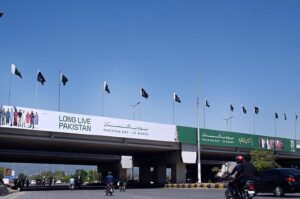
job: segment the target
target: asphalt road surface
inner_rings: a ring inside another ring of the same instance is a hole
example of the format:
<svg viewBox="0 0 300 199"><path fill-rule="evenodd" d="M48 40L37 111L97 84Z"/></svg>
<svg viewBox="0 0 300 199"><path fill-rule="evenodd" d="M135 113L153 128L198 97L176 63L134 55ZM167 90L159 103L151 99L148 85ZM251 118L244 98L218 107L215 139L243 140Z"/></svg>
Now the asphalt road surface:
<svg viewBox="0 0 300 199"><path fill-rule="evenodd" d="M41 191L26 191L14 193L0 198L5 199L53 199L110 199L108 198L115 199L220 199L224 198L224 194L225 190L205 189L169 189L161 188L159 189L129 189L124 192L120 192L119 190L115 190L113 196L105 196L105 192L103 189L99 190L63 190ZM255 198L259 199L264 199L277 198L270 194L260 195ZM300 194L289 194L284 198L299 198Z"/></svg>

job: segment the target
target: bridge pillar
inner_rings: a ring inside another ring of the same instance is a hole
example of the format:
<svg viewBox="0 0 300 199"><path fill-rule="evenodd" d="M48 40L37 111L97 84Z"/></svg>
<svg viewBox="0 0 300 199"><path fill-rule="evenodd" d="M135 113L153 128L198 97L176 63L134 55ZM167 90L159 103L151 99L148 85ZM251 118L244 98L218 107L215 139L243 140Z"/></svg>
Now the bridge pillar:
<svg viewBox="0 0 300 199"><path fill-rule="evenodd" d="M113 176L114 176L114 177L119 179L120 178L124 175L124 172L122 168L121 163L120 161L116 161L118 162L113 162L105 163L98 165L97 166L98 173L101 175L101 179L104 179L107 174L108 171L111 171Z"/></svg>
<svg viewBox="0 0 300 199"><path fill-rule="evenodd" d="M162 165L160 164L155 167L156 181L157 184L164 185L166 182L166 165Z"/></svg>
<svg viewBox="0 0 300 199"><path fill-rule="evenodd" d="M152 179L150 167L149 165L144 165L140 166L139 173L139 177L141 185L142 184L149 184Z"/></svg>
<svg viewBox="0 0 300 199"><path fill-rule="evenodd" d="M172 183L185 183L186 181L186 165L183 163L175 163L177 164L172 164L171 171L171 179Z"/></svg>

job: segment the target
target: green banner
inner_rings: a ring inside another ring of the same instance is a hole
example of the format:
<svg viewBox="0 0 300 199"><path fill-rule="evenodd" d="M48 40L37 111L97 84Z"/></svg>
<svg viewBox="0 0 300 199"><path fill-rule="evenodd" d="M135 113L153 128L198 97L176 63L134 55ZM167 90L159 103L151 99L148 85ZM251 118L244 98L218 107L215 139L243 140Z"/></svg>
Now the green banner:
<svg viewBox="0 0 300 199"><path fill-rule="evenodd" d="M282 138L278 138L266 136L255 135L240 133L221 131L206 129L200 129L201 137L201 144L206 145L216 146L245 148L256 149L273 150L280 151L295 152L296 148L295 141L290 139ZM197 144L197 129L188 127L181 127L177 127L179 141L183 143L190 144Z"/></svg>

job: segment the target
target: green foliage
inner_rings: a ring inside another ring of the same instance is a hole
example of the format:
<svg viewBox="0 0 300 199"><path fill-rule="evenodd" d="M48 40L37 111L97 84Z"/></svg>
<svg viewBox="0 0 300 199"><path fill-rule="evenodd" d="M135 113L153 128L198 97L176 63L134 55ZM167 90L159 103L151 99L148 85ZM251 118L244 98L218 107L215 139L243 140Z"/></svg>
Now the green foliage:
<svg viewBox="0 0 300 199"><path fill-rule="evenodd" d="M100 181L99 180L99 176L98 172L93 170L89 170L88 173L88 182Z"/></svg>
<svg viewBox="0 0 300 199"><path fill-rule="evenodd" d="M266 150L262 150L256 149L250 152L252 158L252 162L255 167L257 171L258 172L259 172L266 169L271 168L275 168L280 166L275 162L275 157L273 153L273 151Z"/></svg>
<svg viewBox="0 0 300 199"><path fill-rule="evenodd" d="M26 179L27 177L24 173L20 173L18 177L18 179L22 180L21 181Z"/></svg>
<svg viewBox="0 0 300 199"><path fill-rule="evenodd" d="M215 174L217 174L221 169L218 167L214 167L210 170Z"/></svg>
<svg viewBox="0 0 300 199"><path fill-rule="evenodd" d="M3 180L5 168L1 167L0 168L0 181L2 181Z"/></svg>
<svg viewBox="0 0 300 199"><path fill-rule="evenodd" d="M75 178L79 179L80 177L81 181L82 182L86 182L88 179L88 172L85 170L81 169L77 169L74 175Z"/></svg>

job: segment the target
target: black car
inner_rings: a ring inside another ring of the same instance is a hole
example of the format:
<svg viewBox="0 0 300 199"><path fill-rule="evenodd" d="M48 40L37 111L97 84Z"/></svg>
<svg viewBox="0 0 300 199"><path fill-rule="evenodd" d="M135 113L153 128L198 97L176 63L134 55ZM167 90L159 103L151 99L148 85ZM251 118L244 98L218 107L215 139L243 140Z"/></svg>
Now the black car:
<svg viewBox="0 0 300 199"><path fill-rule="evenodd" d="M256 178L255 183L255 189L256 193L273 193L278 197L282 197L286 193L293 193L300 192L300 170L292 168L273 168L275 169L270 169L262 171Z"/></svg>

